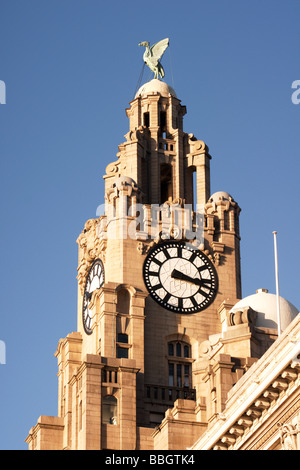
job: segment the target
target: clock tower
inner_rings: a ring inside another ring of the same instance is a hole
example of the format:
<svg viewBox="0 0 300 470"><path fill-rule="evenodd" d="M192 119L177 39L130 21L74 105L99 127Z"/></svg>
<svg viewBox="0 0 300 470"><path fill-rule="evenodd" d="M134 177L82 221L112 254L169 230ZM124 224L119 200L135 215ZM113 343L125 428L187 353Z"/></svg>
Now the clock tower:
<svg viewBox="0 0 300 470"><path fill-rule="evenodd" d="M27 438L30 448L81 449L176 449L189 447L205 430L208 422L223 409L226 393L237 374L241 374L251 362L250 313L239 322L244 327L243 334L227 335L228 328L239 324L229 313L231 308L241 297L239 205L227 192L210 193L210 156L207 144L182 130L186 108L168 84L156 78L141 86L126 111L129 121L129 130L118 150L117 159L107 166L105 176L105 202L102 213L87 221L78 239L78 294L77 331L60 340L55 354L58 361L58 417L41 416ZM230 344L235 344L233 356L244 357L243 362L234 362L226 352L211 363L209 353L215 349L221 336Z"/></svg>

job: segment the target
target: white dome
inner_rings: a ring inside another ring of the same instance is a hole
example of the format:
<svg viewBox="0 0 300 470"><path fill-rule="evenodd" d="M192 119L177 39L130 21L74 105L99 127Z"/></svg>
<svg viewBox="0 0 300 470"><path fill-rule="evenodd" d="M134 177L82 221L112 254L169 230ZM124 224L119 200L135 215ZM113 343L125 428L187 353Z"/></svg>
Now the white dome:
<svg viewBox="0 0 300 470"><path fill-rule="evenodd" d="M257 317L255 325L258 327L270 328L277 329L277 296L268 292L266 289L258 289L255 294L246 297L238 302L231 310L232 313L242 310L247 307L251 307L257 313ZM281 330L284 330L299 313L298 309L284 298L280 297L280 314Z"/></svg>
<svg viewBox="0 0 300 470"><path fill-rule="evenodd" d="M219 191L210 196L209 201L210 202L218 202L220 200L228 200L233 199L230 195L229 193L223 191Z"/></svg>
<svg viewBox="0 0 300 470"><path fill-rule="evenodd" d="M136 98L141 95L141 96L145 96L149 94L156 93L160 93L163 97L168 97L170 93L172 96L177 97L175 92L171 86L170 86L166 83L160 80L156 79L152 79L152 80L146 83L140 87L135 96L135 98Z"/></svg>
<svg viewBox="0 0 300 470"><path fill-rule="evenodd" d="M116 179L116 181L112 184L118 188L122 187L120 186L126 186L124 185L130 186L135 185L135 181L130 177L123 176Z"/></svg>

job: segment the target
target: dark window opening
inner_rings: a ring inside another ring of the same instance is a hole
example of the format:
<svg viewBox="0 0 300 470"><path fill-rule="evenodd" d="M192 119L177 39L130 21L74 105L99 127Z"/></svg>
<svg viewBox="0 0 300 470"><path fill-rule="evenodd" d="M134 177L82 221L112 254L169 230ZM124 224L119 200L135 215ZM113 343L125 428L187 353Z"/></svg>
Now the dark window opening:
<svg viewBox="0 0 300 470"><path fill-rule="evenodd" d="M129 350L128 348L124 348L119 346L117 346L117 358L126 358L126 359L128 358L128 354Z"/></svg>
<svg viewBox="0 0 300 470"><path fill-rule="evenodd" d="M121 289L117 294L117 312L125 314L129 314L130 312L130 296L129 292L125 289Z"/></svg>
<svg viewBox="0 0 300 470"><path fill-rule="evenodd" d="M229 212L225 211L224 214L224 230L230 230L230 225Z"/></svg>
<svg viewBox="0 0 300 470"><path fill-rule="evenodd" d="M106 424L111 424L116 425L117 423L117 400L115 397L111 396L107 396L103 398L102 405L102 422Z"/></svg>
<svg viewBox="0 0 300 470"><path fill-rule="evenodd" d="M166 132L166 122L167 124L166 112L164 111L163 110L160 114L160 127L162 132Z"/></svg>
<svg viewBox="0 0 300 470"><path fill-rule="evenodd" d="M169 363L169 380L168 382L169 386L174 386L174 365L173 363Z"/></svg>
<svg viewBox="0 0 300 470"><path fill-rule="evenodd" d="M145 127L149 128L150 124L150 117L149 112L145 112L143 116L144 124Z"/></svg>
<svg viewBox="0 0 300 470"><path fill-rule="evenodd" d="M168 201L170 197L172 200L172 168L170 164L163 164L162 163L160 172L161 190L161 194L160 203L162 204L167 201Z"/></svg>
<svg viewBox="0 0 300 470"><path fill-rule="evenodd" d="M117 338L117 342L124 343L128 344L128 335L123 333L118 333Z"/></svg>

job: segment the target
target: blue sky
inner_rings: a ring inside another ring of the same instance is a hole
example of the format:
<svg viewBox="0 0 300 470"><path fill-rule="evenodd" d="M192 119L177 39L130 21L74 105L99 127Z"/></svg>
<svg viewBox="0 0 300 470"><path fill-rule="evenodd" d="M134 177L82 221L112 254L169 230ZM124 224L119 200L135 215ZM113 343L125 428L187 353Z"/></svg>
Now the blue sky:
<svg viewBox="0 0 300 470"><path fill-rule="evenodd" d="M292 82L300 79L299 57L300 35L299 28L300 0L253 0L173 1L31 0L0 0L0 79L6 83L6 104L0 106L1 248L1 288L0 339L6 345L6 364L0 364L0 445L2 449L27 449L25 439L31 426L35 425L39 415L57 415L57 364L54 355L59 339L76 330L77 272L77 238L87 219L96 217L97 206L103 203L104 191L103 174L108 163L115 160L118 148L129 128L125 110L133 97L142 68L142 50L137 43L146 40L153 43L165 37L170 37L170 47L163 59L165 81L175 88L177 95L187 107L183 130L205 141L212 155L211 168L212 193L219 190L228 191L241 206L241 245L243 297L262 287L275 293L273 230L277 230L280 294L299 308L299 190L300 106L292 103ZM151 78L145 69L143 82Z"/></svg>

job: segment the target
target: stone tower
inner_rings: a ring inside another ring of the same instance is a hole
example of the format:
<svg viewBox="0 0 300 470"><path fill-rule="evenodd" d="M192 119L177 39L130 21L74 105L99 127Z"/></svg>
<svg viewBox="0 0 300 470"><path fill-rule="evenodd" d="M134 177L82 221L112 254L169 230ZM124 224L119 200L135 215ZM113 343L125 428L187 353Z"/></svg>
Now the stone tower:
<svg viewBox="0 0 300 470"><path fill-rule="evenodd" d="M171 87L156 78L140 88L126 112L129 119L129 130L117 154L117 160L107 166L105 176L105 207L100 217L88 220L77 241L79 247L78 270L78 330L60 340L55 354L58 361L58 417L41 416L27 438L30 448L81 449L180 449L191 445L205 430L209 421L223 409L227 391L248 366L253 353L251 330L252 314L248 310L231 316L230 310L241 297L239 206L227 192L210 193L210 156L206 143L183 131L183 120L186 110ZM234 344L232 356L226 351L211 361L222 336L222 353L225 345ZM231 356L244 358L234 363Z"/></svg>

